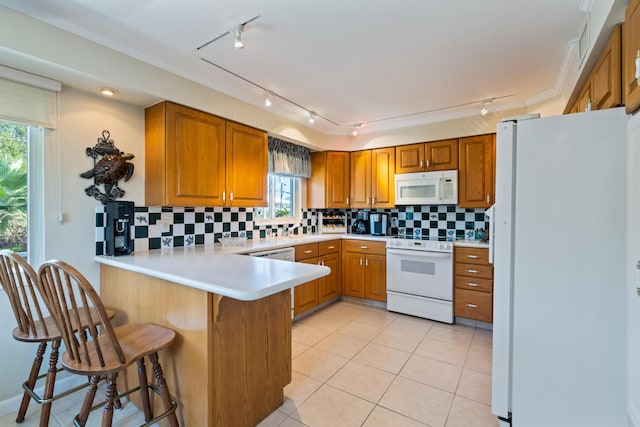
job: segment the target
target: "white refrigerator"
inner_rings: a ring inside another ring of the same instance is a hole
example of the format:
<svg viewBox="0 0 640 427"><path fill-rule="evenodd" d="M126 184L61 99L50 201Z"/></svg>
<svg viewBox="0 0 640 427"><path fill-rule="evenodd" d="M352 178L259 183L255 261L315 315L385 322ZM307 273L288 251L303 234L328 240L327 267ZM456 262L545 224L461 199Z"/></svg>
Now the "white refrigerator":
<svg viewBox="0 0 640 427"><path fill-rule="evenodd" d="M496 201L493 213L492 253L494 266L494 312L493 335L492 409L501 426L529 427L580 426L626 426L625 385L625 169L626 116L622 107L608 110L502 123L498 124L496 148Z"/></svg>

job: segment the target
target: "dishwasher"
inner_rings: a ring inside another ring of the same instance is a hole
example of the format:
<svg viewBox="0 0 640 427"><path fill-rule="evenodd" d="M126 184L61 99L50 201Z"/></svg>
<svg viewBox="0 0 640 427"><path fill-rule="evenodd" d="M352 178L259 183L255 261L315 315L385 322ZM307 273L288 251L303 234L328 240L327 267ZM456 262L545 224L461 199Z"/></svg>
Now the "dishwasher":
<svg viewBox="0 0 640 427"><path fill-rule="evenodd" d="M248 256L261 257L271 259L284 260L293 262L295 259L295 249L292 247L288 247L286 248L282 248L262 251L249 253ZM294 289L292 286L291 291L291 318L294 319Z"/></svg>

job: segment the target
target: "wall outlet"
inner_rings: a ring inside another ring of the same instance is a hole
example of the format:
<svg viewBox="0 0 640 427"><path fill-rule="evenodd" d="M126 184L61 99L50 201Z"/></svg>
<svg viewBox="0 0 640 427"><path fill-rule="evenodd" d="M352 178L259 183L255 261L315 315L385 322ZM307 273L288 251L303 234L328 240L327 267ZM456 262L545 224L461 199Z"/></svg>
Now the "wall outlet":
<svg viewBox="0 0 640 427"><path fill-rule="evenodd" d="M170 232L170 224L168 220L160 220L156 221L156 226L161 233L162 233Z"/></svg>

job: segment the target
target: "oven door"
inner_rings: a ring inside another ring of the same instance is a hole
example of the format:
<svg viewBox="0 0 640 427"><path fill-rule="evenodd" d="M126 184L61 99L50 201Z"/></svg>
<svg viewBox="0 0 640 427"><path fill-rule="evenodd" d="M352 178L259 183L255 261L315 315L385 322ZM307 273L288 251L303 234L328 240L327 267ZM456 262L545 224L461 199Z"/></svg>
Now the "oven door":
<svg viewBox="0 0 640 427"><path fill-rule="evenodd" d="M387 248L387 290L402 293L450 301L453 299L453 254L445 253Z"/></svg>

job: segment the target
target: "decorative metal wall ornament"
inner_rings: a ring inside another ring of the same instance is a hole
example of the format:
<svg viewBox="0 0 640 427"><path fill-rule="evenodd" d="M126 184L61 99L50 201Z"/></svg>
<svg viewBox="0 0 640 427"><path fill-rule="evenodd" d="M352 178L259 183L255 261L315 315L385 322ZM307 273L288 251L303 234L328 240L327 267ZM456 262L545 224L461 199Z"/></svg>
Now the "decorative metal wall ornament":
<svg viewBox="0 0 640 427"><path fill-rule="evenodd" d="M107 130L103 130L102 137L97 139L97 144L93 147L87 147L85 151L88 156L93 158L94 167L86 172L80 174L81 177L89 179L94 178L94 183L85 189L85 193L89 196L95 198L104 204L117 198L124 196L125 192L118 185L119 179L124 179L125 182L129 180L133 174L134 168L134 164L127 162L135 157L133 154L121 152L110 138L110 132ZM99 185L104 185L104 193L99 189ZM100 155L101 159L97 160Z"/></svg>

